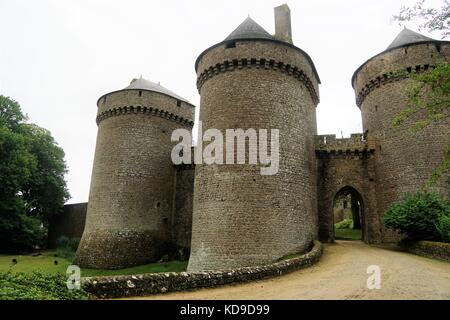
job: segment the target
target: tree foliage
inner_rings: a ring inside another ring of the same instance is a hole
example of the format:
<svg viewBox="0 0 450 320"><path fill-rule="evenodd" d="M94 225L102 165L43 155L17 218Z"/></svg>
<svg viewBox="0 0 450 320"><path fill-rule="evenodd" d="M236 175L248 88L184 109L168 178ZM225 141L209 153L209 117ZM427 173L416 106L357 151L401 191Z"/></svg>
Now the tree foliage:
<svg viewBox="0 0 450 320"><path fill-rule="evenodd" d="M393 126L399 126L404 124L407 119L415 119L411 128L414 133L422 130L431 124L446 121L450 115L450 62L443 59L437 59L430 71L417 73L411 72L405 76L409 77L412 80L405 90L408 98L408 104L393 120ZM393 16L393 19L403 23L406 21L421 21L420 27L428 29L428 31L441 31L443 38L450 35L450 0L444 0L442 7L438 9L425 6L425 0L421 0L411 7L402 6L399 15ZM450 170L450 145L447 145L443 151L444 157L442 161L434 170L428 182L428 186L434 186L443 175Z"/></svg>
<svg viewBox="0 0 450 320"><path fill-rule="evenodd" d="M450 216L448 216L442 215L439 219L436 226L439 233L440 233L442 241L449 243L450 243Z"/></svg>
<svg viewBox="0 0 450 320"><path fill-rule="evenodd" d="M7 127L11 129L17 130L21 123L27 119L26 115L22 113L19 103L11 99L11 98L0 95L0 127Z"/></svg>
<svg viewBox="0 0 450 320"><path fill-rule="evenodd" d="M412 7L402 6L398 15L394 15L392 19L399 21L401 24L407 21L411 21L413 20L422 22L419 27L421 29L426 29L430 31L442 31L442 37L444 38L450 35L450 0L444 0L442 7L438 9L425 6L426 0L417 1Z"/></svg>
<svg viewBox="0 0 450 320"><path fill-rule="evenodd" d="M407 86L406 91L408 98L408 104L393 120L393 124L396 126L403 124L406 120L419 113L422 113L418 120L414 122L412 129L415 132L420 131L432 123L446 119L450 116L450 63L440 61L427 72L409 72L404 71L402 75L413 80L409 86Z"/></svg>
<svg viewBox="0 0 450 320"><path fill-rule="evenodd" d="M64 152L55 142L49 131L32 124L25 122L27 118L22 112L20 106L16 101L0 95L0 232L0 251L14 251L32 248L43 243L46 233L46 226L50 217L60 212L64 203L69 197L64 176L67 170L64 160Z"/></svg>

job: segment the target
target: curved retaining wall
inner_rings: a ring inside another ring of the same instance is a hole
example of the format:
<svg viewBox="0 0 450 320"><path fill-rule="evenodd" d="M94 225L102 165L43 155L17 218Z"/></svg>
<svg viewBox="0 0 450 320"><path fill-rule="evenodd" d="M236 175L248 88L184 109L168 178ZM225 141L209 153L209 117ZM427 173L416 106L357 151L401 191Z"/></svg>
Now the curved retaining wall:
<svg viewBox="0 0 450 320"><path fill-rule="evenodd" d="M131 296L139 296L162 293L185 290L204 287L209 287L237 282L244 282L276 276L297 270L311 265L319 261L323 250L322 244L318 241L314 241L313 248L306 254L293 258L263 266L247 267L223 271L199 272L185 272L153 273L137 275L123 276L99 277L83 278L82 283L84 290L98 298L113 298Z"/></svg>

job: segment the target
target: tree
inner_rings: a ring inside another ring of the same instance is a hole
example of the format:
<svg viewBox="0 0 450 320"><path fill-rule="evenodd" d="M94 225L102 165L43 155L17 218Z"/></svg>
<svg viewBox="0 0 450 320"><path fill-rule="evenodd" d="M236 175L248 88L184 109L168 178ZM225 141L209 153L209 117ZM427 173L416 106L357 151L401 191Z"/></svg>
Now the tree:
<svg viewBox="0 0 450 320"><path fill-rule="evenodd" d="M405 6L401 7L399 15L394 15L392 19L399 21L400 25L401 24L406 21L411 21L413 20L422 22L419 27L420 29L424 28L430 31L442 31L442 39L450 35L450 0L444 0L441 8L439 9L424 6L426 1L427 0L422 0L417 2L411 7L407 7Z"/></svg>
<svg viewBox="0 0 450 320"><path fill-rule="evenodd" d="M28 119L22 112L19 104L15 101L6 96L0 95L0 127L6 127L17 130L18 126L24 121Z"/></svg>
<svg viewBox="0 0 450 320"><path fill-rule="evenodd" d="M69 198L69 195L64 177L67 172L66 164L64 160L65 153L57 144L48 130L39 127L33 124L24 125L24 130L29 138L29 148L31 152L37 160L37 165L30 179L23 186L21 192L28 206L27 209L27 214L42 217L44 222L47 222L50 217L56 214L60 213L65 201Z"/></svg>
<svg viewBox="0 0 450 320"><path fill-rule="evenodd" d="M69 196L64 178L67 169L64 160L64 152L55 142L49 131L32 124L25 123L26 117L22 112L19 104L10 98L0 95L0 232L0 251L14 251L34 248L38 245L42 245L45 239L47 222L52 215L59 213Z"/></svg>
<svg viewBox="0 0 450 320"><path fill-rule="evenodd" d="M450 117L450 62L443 59L437 59L430 71L418 73L414 72L409 73L405 72L396 75L408 77L412 80L410 85L406 88L406 92L408 99L408 104L393 120L393 126L401 126L406 120L414 116L416 120L411 128L414 133L422 130L432 123L444 121ZM392 17L401 23L413 20L421 22L420 28L425 28L429 31L440 31L443 38L450 35L450 0L444 0L443 6L439 9L425 7L425 0L421 0L411 7L402 7L399 14ZM450 168L450 144L443 151L444 155L444 159L434 170L429 180L428 185L434 185Z"/></svg>

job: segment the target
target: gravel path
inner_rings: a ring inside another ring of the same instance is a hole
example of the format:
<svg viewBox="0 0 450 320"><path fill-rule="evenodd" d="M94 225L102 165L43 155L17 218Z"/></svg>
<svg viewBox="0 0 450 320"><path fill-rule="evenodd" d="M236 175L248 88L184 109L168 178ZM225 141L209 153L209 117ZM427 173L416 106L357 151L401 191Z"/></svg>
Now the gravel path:
<svg viewBox="0 0 450 320"><path fill-rule="evenodd" d="M324 248L324 254L320 262L312 267L274 278L249 283L230 285L187 292L178 292L137 298L141 299L445 299L450 300L450 263L422 257L398 251L392 246L370 246L359 241L339 241L335 244L326 244ZM369 276L366 272L368 265L378 265L381 270L381 289L367 289L366 281Z"/></svg>

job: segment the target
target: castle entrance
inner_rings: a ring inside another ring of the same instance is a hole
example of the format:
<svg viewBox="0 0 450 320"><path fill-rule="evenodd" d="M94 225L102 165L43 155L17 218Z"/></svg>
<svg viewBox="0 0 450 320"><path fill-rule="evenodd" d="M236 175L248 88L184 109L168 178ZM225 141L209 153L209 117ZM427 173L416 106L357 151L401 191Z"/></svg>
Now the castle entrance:
<svg viewBox="0 0 450 320"><path fill-rule="evenodd" d="M356 189L350 186L346 186L337 191L334 197L332 209L333 211L331 215L333 219L334 238L336 239L357 240L364 239L363 231L364 233L364 205L362 196Z"/></svg>

